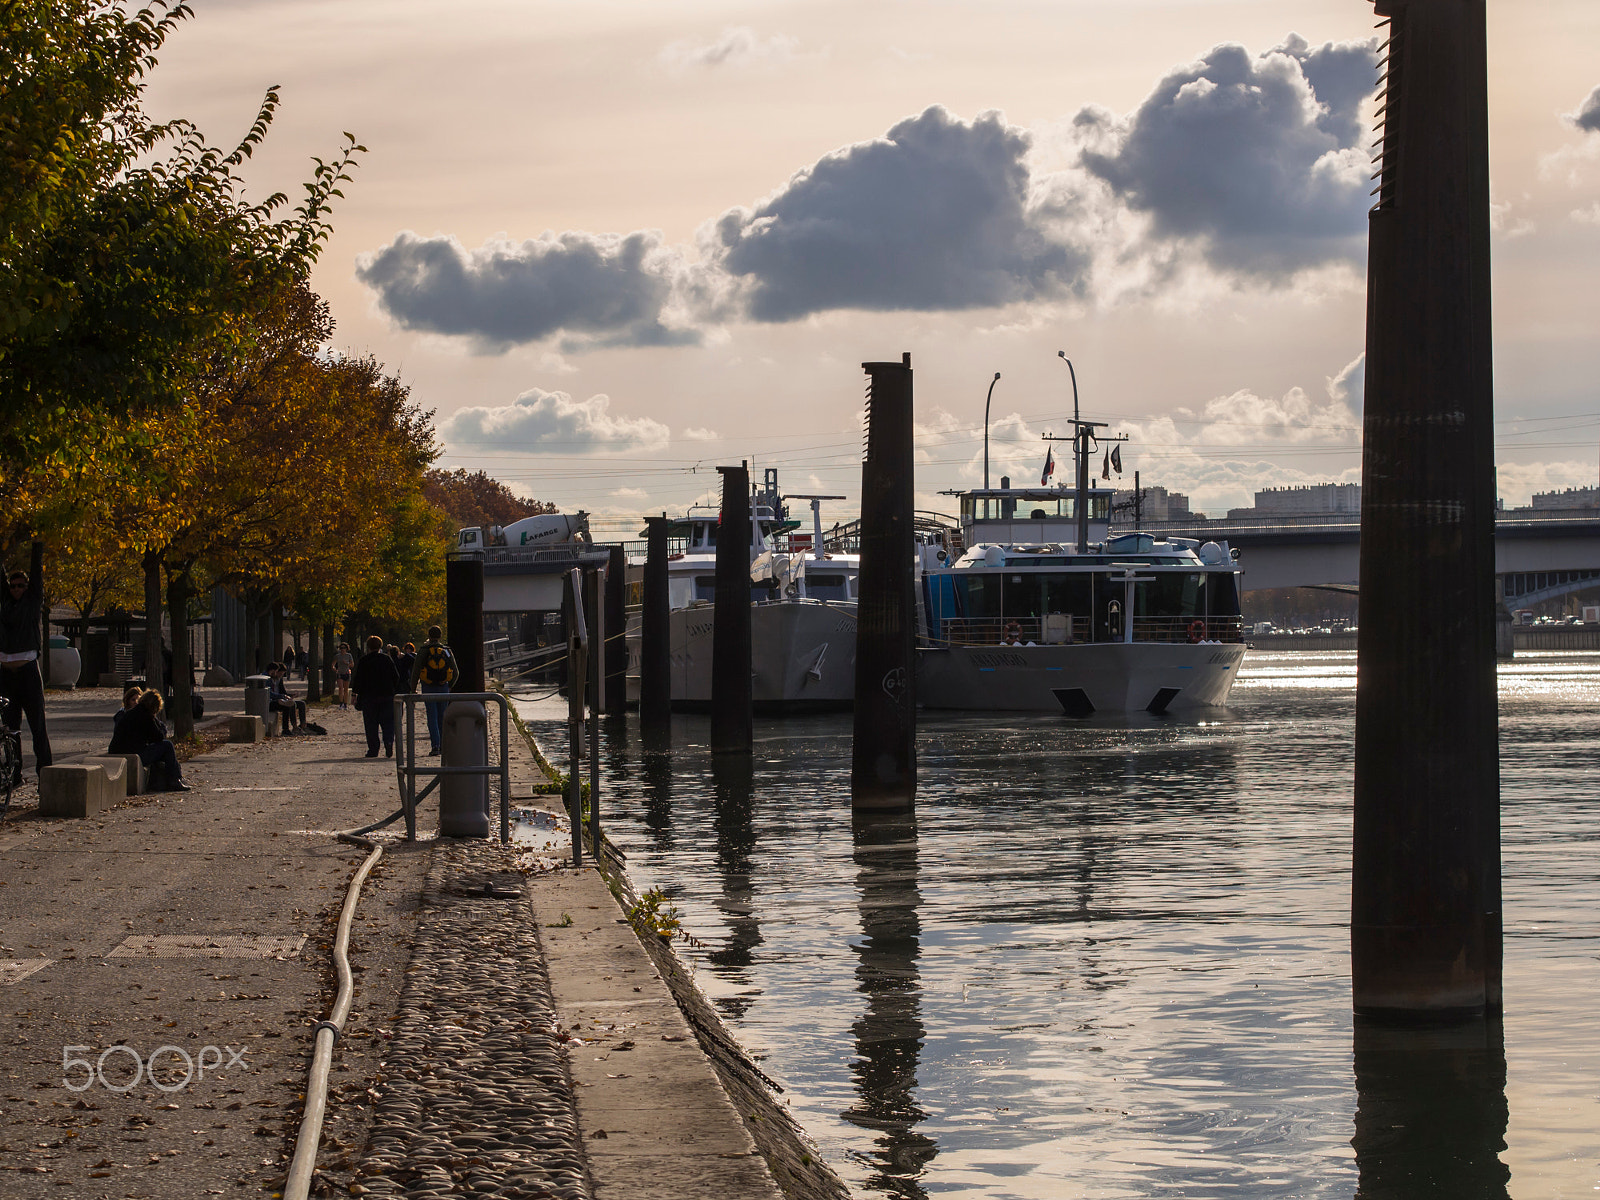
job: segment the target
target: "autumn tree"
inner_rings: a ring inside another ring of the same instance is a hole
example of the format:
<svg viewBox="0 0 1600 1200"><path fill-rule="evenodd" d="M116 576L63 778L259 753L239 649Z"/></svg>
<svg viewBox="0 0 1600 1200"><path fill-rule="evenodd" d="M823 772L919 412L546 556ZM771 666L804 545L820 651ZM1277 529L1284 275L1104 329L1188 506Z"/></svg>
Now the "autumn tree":
<svg viewBox="0 0 1600 1200"><path fill-rule="evenodd" d="M521 518L557 512L555 504L516 496L504 483L480 470L471 472L459 467L452 470L432 468L425 474L423 493L428 502L451 519L457 528L508 524Z"/></svg>
<svg viewBox="0 0 1600 1200"><path fill-rule="evenodd" d="M183 436L184 407L208 355L226 343L247 344L253 331L248 318L271 292L307 272L329 234L328 207L361 149L349 135L339 156L316 165L297 209L280 193L254 204L245 200L238 171L264 139L279 104L278 90L270 88L247 135L230 153L213 147L186 120L153 123L140 107L146 77L167 37L191 12L185 4L160 3L135 9L117 0L8 0L0 5L0 507L0 542L59 518L63 497L91 506L107 486L142 487L146 465Z"/></svg>

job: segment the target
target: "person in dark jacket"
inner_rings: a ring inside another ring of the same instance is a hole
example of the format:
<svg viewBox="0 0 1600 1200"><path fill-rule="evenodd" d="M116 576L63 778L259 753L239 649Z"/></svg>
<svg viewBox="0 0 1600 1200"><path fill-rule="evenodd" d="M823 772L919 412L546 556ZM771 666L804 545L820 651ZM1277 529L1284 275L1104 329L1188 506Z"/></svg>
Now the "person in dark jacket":
<svg viewBox="0 0 1600 1200"><path fill-rule="evenodd" d="M306 703L293 696L288 690L286 682L286 669L284 665L274 662L268 664L268 703L269 713L276 712L281 714L281 733L287 736L297 729L303 734L307 730Z"/></svg>
<svg viewBox="0 0 1600 1200"><path fill-rule="evenodd" d="M159 718L162 707L161 695L152 689L144 692L134 707L122 714L115 727L109 750L113 754L137 753L148 769L162 768L164 776L164 791L187 791L191 788L182 779L181 767L164 723Z"/></svg>
<svg viewBox="0 0 1600 1200"><path fill-rule="evenodd" d="M368 746L366 757L377 757L380 735L386 756L393 757L394 729L394 696L404 688L393 659L385 650L382 638L374 635L367 639L367 651L356 664L351 678L351 688L357 698L357 706L362 713Z"/></svg>
<svg viewBox="0 0 1600 1200"><path fill-rule="evenodd" d="M32 543L31 572L11 571L0 603L0 695L12 703L6 708L6 736L19 736L22 718L26 716L32 736L36 771L53 764L53 757L46 728L43 681L40 665L43 592L42 580L43 542ZM22 777L20 754L12 783L20 784Z"/></svg>

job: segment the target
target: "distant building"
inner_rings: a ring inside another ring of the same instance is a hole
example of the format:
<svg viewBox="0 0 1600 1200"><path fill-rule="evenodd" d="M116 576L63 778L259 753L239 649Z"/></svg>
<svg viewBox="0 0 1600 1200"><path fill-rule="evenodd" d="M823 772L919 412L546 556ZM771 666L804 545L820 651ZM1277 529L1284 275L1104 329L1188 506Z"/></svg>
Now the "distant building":
<svg viewBox="0 0 1600 1200"><path fill-rule="evenodd" d="M1255 507L1228 510L1229 519L1244 519L1267 516L1299 516L1337 514L1359 516L1361 505L1361 486L1357 484L1324 483L1313 485L1264 489L1255 493Z"/></svg>
<svg viewBox="0 0 1600 1200"><path fill-rule="evenodd" d="M1532 496L1531 509L1538 510L1600 509L1600 487L1584 487L1582 488L1570 488L1560 492L1537 493Z"/></svg>
<svg viewBox="0 0 1600 1200"><path fill-rule="evenodd" d="M1187 495L1169 491L1164 487L1154 485L1143 487L1142 520L1155 522L1191 519L1194 515L1190 509L1190 500ZM1114 519L1118 525L1131 524L1134 514L1134 491L1130 489L1114 491L1113 500Z"/></svg>

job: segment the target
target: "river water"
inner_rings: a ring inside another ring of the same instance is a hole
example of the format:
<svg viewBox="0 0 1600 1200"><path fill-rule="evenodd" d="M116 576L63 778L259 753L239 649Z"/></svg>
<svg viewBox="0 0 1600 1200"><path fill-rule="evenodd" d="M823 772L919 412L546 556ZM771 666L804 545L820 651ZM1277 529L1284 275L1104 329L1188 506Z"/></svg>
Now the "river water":
<svg viewBox="0 0 1600 1200"><path fill-rule="evenodd" d="M633 719L603 727L603 816L637 886L666 892L695 943L679 942L699 981L830 1161L860 1196L1007 1198L1120 1197L1594 1197L1600 1185L1600 801L1593 768L1600 722L1600 655L1526 653L1500 669L1507 998L1505 1019L1431 1032L1358 1028L1349 1013L1348 915L1355 655L1248 655L1229 708L1198 718L1081 724L1050 716L931 716L919 721L920 787L915 817L853 821L849 803L850 717L758 721L752 774L713 770L705 718L675 717L671 753L643 754ZM527 707L537 737L554 749L562 737L545 704Z"/></svg>

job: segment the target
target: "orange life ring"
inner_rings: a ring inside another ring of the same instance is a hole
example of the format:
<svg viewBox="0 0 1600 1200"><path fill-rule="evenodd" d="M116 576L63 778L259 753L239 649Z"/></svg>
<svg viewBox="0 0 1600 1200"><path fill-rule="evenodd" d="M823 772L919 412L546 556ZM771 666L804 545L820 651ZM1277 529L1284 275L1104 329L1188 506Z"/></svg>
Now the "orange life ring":
<svg viewBox="0 0 1600 1200"><path fill-rule="evenodd" d="M1197 644L1205 639L1206 627L1204 621L1196 618L1188 624L1187 631L1188 641L1192 644Z"/></svg>

